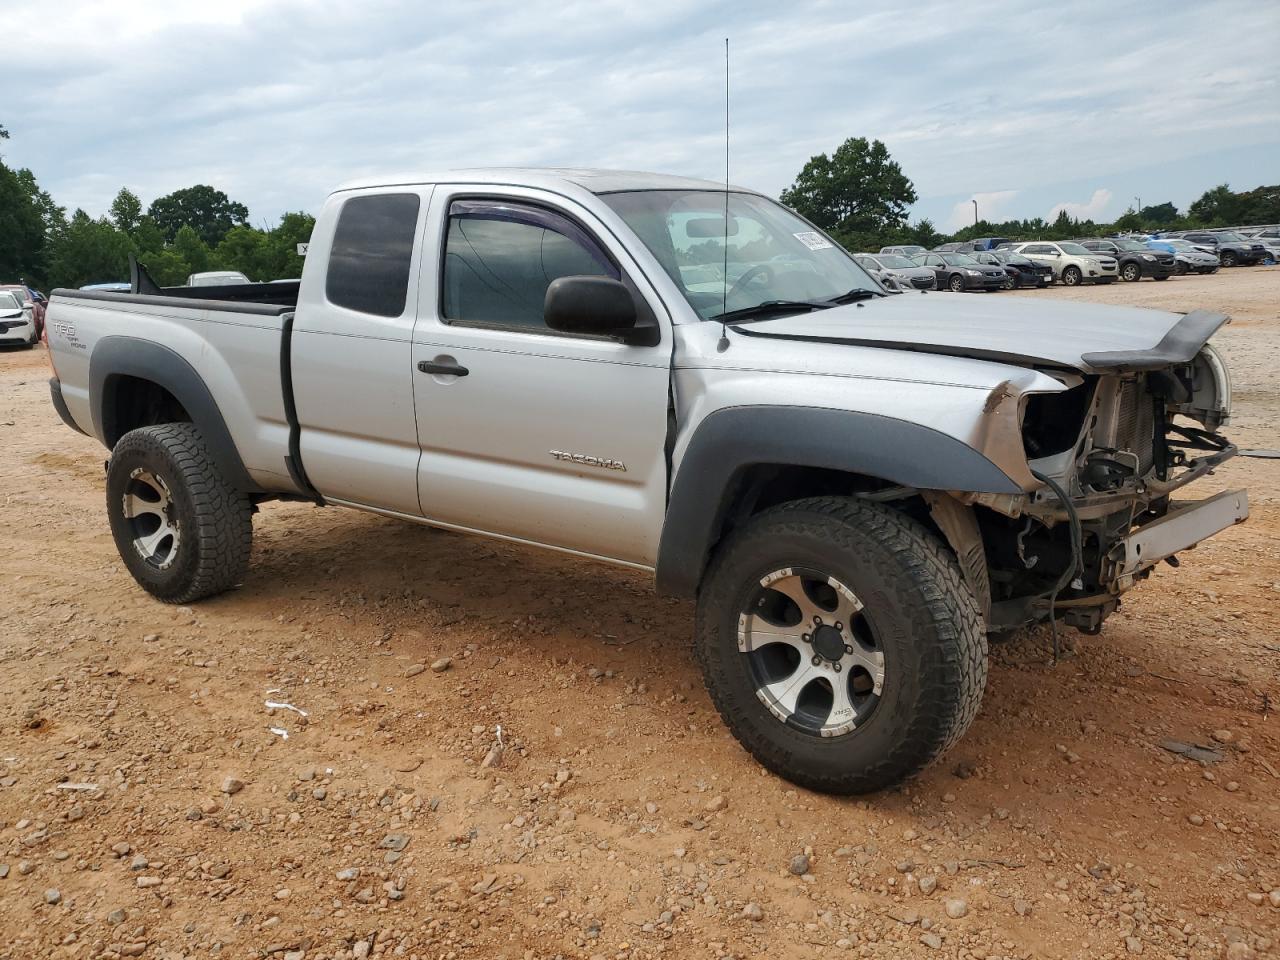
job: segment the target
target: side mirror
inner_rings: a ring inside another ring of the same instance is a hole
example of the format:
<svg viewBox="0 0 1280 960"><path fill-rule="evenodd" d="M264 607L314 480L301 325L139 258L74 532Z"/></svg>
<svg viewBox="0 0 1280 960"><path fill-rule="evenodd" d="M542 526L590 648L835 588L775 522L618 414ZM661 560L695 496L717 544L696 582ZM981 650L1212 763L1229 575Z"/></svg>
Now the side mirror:
<svg viewBox="0 0 1280 960"><path fill-rule="evenodd" d="M621 282L608 277L590 276L569 276L556 279L547 288L544 303L544 319L549 328L562 332L595 335L614 335L627 342L635 342L637 317L636 305L630 290Z"/></svg>

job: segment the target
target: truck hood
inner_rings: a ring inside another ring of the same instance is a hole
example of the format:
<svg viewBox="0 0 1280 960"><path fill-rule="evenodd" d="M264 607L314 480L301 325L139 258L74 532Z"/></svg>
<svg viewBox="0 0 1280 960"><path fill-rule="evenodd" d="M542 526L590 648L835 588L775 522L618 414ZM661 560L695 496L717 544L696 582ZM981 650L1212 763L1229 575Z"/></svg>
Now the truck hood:
<svg viewBox="0 0 1280 960"><path fill-rule="evenodd" d="M1073 303L1058 300L992 297L969 294L932 293L901 295L733 327L745 336L857 345L983 359L1028 366L1068 368L1084 372L1155 369L1190 360L1229 317L1199 310L1184 315L1147 309Z"/></svg>

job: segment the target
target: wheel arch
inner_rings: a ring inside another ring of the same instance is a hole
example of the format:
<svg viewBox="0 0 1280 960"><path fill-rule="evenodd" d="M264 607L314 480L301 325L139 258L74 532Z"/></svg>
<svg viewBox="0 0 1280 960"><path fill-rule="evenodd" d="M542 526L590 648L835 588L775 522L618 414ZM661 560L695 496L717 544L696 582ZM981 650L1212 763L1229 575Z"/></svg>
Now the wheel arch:
<svg viewBox="0 0 1280 960"><path fill-rule="evenodd" d="M200 432L215 463L233 487L244 492L259 492L260 488L249 476L216 402L203 379L185 358L167 346L134 337L112 336L98 340L90 360L90 402L94 435L110 449L130 430L166 422L191 422Z"/></svg>
<svg viewBox="0 0 1280 960"><path fill-rule="evenodd" d="M1020 493L1020 487L983 454L950 435L919 424L875 414L806 407L748 406L723 409L708 416L698 427L686 448L673 481L654 572L658 591L664 595L694 598L715 545L735 524L775 504L810 496L871 494L893 487L929 490L1005 493ZM922 519L931 524L929 507L917 497Z"/></svg>

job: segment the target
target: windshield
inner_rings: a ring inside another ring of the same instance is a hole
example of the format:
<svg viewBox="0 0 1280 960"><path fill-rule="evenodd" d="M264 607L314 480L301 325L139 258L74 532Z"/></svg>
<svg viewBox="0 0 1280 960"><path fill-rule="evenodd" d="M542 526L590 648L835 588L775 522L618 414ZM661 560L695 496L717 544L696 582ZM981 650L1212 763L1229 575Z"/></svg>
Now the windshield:
<svg viewBox="0 0 1280 960"><path fill-rule="evenodd" d="M884 290L845 251L781 205L757 195L729 193L726 231L726 193L711 191L636 191L603 194L600 198L620 216L647 247L701 318L711 319L726 311L748 310L774 301L825 301L860 289L881 294Z"/></svg>
<svg viewBox="0 0 1280 960"><path fill-rule="evenodd" d="M1137 241L1129 240L1116 240L1115 243L1118 249L1122 250L1137 251L1145 251L1149 249L1146 245Z"/></svg>
<svg viewBox="0 0 1280 960"><path fill-rule="evenodd" d="M948 264L954 266L972 266L979 265L977 260L968 254L947 252L941 254L942 259Z"/></svg>
<svg viewBox="0 0 1280 960"><path fill-rule="evenodd" d="M1234 232L1225 231L1214 234L1220 242L1241 242L1242 238Z"/></svg>
<svg viewBox="0 0 1280 960"><path fill-rule="evenodd" d="M904 256L896 255L881 255L876 258L882 267L889 269L910 269L915 268L916 264Z"/></svg>
<svg viewBox="0 0 1280 960"><path fill-rule="evenodd" d="M1064 242L1057 244L1063 252L1071 255L1080 256L1093 256L1097 255L1097 251L1091 251L1077 243Z"/></svg>

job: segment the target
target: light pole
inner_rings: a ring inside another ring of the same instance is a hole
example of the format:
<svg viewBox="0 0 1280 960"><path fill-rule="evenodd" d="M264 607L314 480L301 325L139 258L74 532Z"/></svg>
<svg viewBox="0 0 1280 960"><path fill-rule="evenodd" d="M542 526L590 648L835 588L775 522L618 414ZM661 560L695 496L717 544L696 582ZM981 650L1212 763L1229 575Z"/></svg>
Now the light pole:
<svg viewBox="0 0 1280 960"><path fill-rule="evenodd" d="M1135 196L1135 204L1136 202L1135 213L1140 216L1142 208L1140 197Z"/></svg>
<svg viewBox="0 0 1280 960"><path fill-rule="evenodd" d="M974 209L974 218L975 228L979 225L978 210L978 203L976 199L971 199Z"/></svg>

